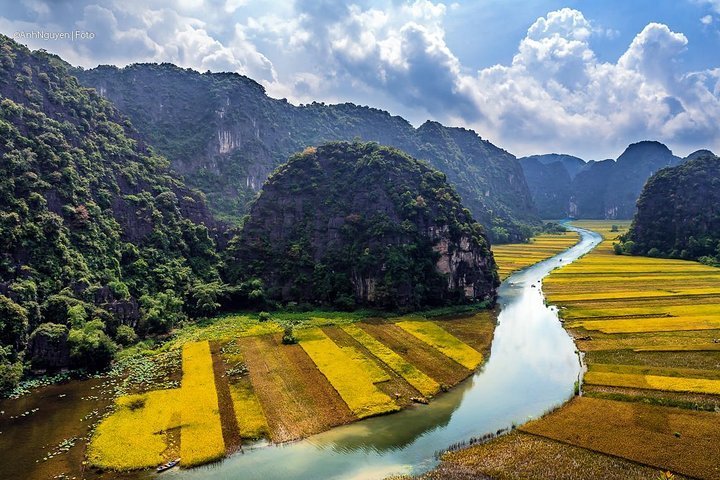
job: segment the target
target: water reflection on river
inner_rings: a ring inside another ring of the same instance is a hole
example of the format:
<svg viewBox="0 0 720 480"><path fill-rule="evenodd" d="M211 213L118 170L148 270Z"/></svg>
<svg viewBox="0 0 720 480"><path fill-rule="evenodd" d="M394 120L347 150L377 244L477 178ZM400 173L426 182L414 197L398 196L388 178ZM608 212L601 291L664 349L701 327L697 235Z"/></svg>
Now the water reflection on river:
<svg viewBox="0 0 720 480"><path fill-rule="evenodd" d="M168 472L168 478L187 479L317 479L346 478L379 479L394 473L415 473L427 470L436 464L435 453L448 445L527 421L560 404L572 395L580 368L574 344L560 323L555 308L545 306L540 280L555 268L573 261L595 247L602 238L596 233L577 229L582 234L580 243L559 255L513 275L504 282L499 291L500 313L489 360L481 370L448 393L441 395L427 406L417 406L392 415L374 418L337 428L302 441L282 446L264 446L248 449L219 463L195 469Z"/></svg>

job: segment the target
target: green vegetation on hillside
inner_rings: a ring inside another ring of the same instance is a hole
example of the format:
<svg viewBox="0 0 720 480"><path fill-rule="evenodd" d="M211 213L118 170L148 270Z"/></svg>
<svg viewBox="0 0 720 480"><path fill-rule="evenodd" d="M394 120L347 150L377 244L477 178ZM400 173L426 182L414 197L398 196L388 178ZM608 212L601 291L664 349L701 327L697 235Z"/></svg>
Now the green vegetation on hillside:
<svg viewBox="0 0 720 480"><path fill-rule="evenodd" d="M228 73L201 73L167 64L137 64L122 68L104 66L75 73L84 84L95 88L112 101L128 116L144 138L170 159L173 169L182 174L188 184L203 191L215 213L228 221L239 222L269 174L295 152L330 141L373 141L398 148L419 159L424 160L445 174L475 218L487 228L493 242L523 241L531 236L530 226L538 222L522 171L515 157L480 137L472 130L445 127L436 122L428 121L417 129L404 119L381 110L350 104L328 105L316 102L299 106L268 97L261 85L244 76Z"/></svg>
<svg viewBox="0 0 720 480"><path fill-rule="evenodd" d="M244 282L262 278L268 297L280 300L328 305L343 309L352 309L359 305L406 309L493 298L498 279L483 229L462 206L456 193L447 183L443 174L395 149L370 143L330 143L295 156L270 177L244 225L242 232L230 245L227 266L231 282Z"/></svg>
<svg viewBox="0 0 720 480"><path fill-rule="evenodd" d="M693 259L711 265L720 266L720 158L708 154L694 158L679 166L660 170L647 183L637 203L637 212L629 232L622 238L623 242L616 246L616 252L670 258Z"/></svg>
<svg viewBox="0 0 720 480"><path fill-rule="evenodd" d="M217 281L220 262L208 227L214 224L199 193L193 192L169 174L167 160L155 154L137 139L128 122L93 90L81 87L61 60L42 51L33 52L0 35L0 205L0 329L0 391L12 388L22 372L22 359L30 361L39 368L71 366L95 369L107 366L117 348L116 342L124 343L138 334L166 332L185 317L184 301L197 296L196 284Z"/></svg>

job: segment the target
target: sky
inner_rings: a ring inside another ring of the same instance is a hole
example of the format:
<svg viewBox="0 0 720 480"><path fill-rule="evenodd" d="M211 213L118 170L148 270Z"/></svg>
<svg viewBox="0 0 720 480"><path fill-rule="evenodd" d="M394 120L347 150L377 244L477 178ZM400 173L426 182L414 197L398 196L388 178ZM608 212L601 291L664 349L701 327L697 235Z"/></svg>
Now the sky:
<svg viewBox="0 0 720 480"><path fill-rule="evenodd" d="M681 156L704 147L720 153L720 0L523 0L484 0L435 2L428 0L281 0L277 1L225 0L0 0L0 31L34 49L43 48L87 69L104 63L122 66L138 62L168 62L202 71L230 71L247 75L262 84L270 96L301 104L319 100L328 103L351 102L383 109L419 125L428 119L473 129L482 137L518 156L553 152L574 154L585 159L616 158L630 142L660 140ZM84 32L70 39L28 38L26 32Z"/></svg>

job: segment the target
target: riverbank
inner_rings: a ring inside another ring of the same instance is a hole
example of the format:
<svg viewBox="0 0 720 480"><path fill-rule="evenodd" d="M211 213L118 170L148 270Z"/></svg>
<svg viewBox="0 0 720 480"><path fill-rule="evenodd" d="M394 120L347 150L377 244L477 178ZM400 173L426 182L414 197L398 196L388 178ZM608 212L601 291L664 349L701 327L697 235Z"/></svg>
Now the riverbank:
<svg viewBox="0 0 720 480"><path fill-rule="evenodd" d="M124 410L129 442L150 438L137 427L146 418L157 418L158 405L168 406L184 395L184 372L192 367L180 363L180 353L188 346L207 343L210 361L202 361L206 377L214 380L220 428L211 443L223 446L215 451L227 456L241 447L247 455L232 455L228 460L210 467L212 472L225 472L267 458L271 468L281 468L271 462L297 465L295 453L304 452L302 458L317 456L314 445L331 445L339 453L329 455L325 472L351 471L364 465L355 452L377 449L379 443L395 446L390 450L377 450L380 464L392 460L398 445L405 445L419 466L433 459L433 451L464 437L470 422L457 423L457 415L483 415L489 422L483 431L496 430L495 424L508 424L538 410L537 404L553 405L572 391L572 371L559 390L552 381L543 385L540 398L514 413L495 415L467 404L478 389L492 397L495 383L508 381L507 389L519 382L510 375L494 375L502 370L488 365L487 386L478 374L463 382L488 356L497 320L495 312L484 310L451 318L444 316L457 310L427 312L427 317L397 318L368 318L356 313L332 312L275 312L261 322L259 316L227 316L179 331L173 338L161 345L143 344L127 359L129 373L141 381L128 384L116 377L104 390L118 393L123 399L115 412ZM175 426L171 411L167 422L152 429L164 433L151 439L162 441L148 450L147 445L124 445L122 450L142 451L149 454L132 465L107 465L113 468L152 466L164 458L181 454L182 443L182 425ZM270 447L257 449L257 437L280 443L310 435L311 439L278 449ZM507 331L494 345L505 353L495 353L498 363L508 363L513 352L506 350L511 337ZM499 395L480 403L491 405L498 399L503 407L512 405L518 394ZM283 345L284 326L291 323L299 344ZM353 423L358 418L399 409L403 412ZM250 478L269 478L262 468L250 468ZM159 368L153 360L166 357L174 359ZM106 471L101 477L120 478L128 475ZM72 477L78 469L54 470ZM32 468L25 468L23 478L33 478ZM351 376L347 374L347 365L359 365ZM511 327L513 322L505 321L501 332ZM209 470L202 467L197 474L205 477ZM123 455L115 455L115 461L127 462ZM539 360L532 358L525 363L536 366ZM74 452L82 452L84 445L76 444ZM417 442L424 438L428 442L418 449ZM354 379L352 384L343 384L342 378ZM163 372L158 378L151 378L151 372ZM156 403L156 395L169 397ZM117 429L107 428L110 438ZM130 477L143 475L142 471L131 473ZM96 470L82 475L99 475ZM101 457L90 456L98 464ZM567 354L573 356L571 344ZM184 471L192 476L196 470ZM422 404L433 396L429 405Z"/></svg>
<svg viewBox="0 0 720 480"><path fill-rule="evenodd" d="M549 303L558 305L567 327L584 353L589 372L585 375L584 395L541 419L524 425L507 440L502 439L445 456L439 472L457 472L458 476L448 474L445 478L461 478L469 472L499 479L518 478L522 472L529 477L545 477L548 471L556 472L552 478L622 478L635 479L658 478L663 472L672 471L676 478L720 478L720 453L716 447L720 440L719 385L720 357L713 341L720 333L712 324L720 298L714 290L720 277L720 270L693 262L614 255L611 242L628 226L620 222L576 222L580 226L601 232L605 240L598 248L577 262L554 273L543 282ZM517 455L519 448L523 457L535 459L524 463L524 470L502 460Z"/></svg>

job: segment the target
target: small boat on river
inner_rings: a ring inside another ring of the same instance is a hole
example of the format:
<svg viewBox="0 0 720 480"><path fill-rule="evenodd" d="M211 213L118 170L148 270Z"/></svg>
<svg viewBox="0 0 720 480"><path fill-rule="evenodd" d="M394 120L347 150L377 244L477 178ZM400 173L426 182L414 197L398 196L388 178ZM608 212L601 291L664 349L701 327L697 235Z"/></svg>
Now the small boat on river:
<svg viewBox="0 0 720 480"><path fill-rule="evenodd" d="M157 467L156 470L159 473L168 470L172 468L180 463L180 458L177 458Z"/></svg>

